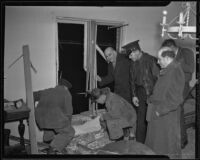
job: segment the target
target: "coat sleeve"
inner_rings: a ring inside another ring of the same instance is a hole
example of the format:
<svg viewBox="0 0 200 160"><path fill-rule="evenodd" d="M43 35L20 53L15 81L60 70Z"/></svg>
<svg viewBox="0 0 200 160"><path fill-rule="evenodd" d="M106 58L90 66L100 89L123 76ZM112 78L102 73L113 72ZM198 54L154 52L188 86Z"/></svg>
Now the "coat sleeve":
<svg viewBox="0 0 200 160"><path fill-rule="evenodd" d="M101 82L99 82L99 85L102 86L106 85L114 81L114 75L112 69L110 65L111 65L113 64L109 64L108 67L108 73L105 77L101 77L102 81L101 79Z"/></svg>
<svg viewBox="0 0 200 160"><path fill-rule="evenodd" d="M112 119L116 119L121 118L120 114L121 116L120 106L123 104L119 103L119 101L112 100L111 102L107 104L109 106L106 106L107 110L107 114L106 112L103 117L105 120Z"/></svg>
<svg viewBox="0 0 200 160"><path fill-rule="evenodd" d="M177 68L169 75L170 79L168 80L170 80L166 87L165 94L165 96L164 94L165 99L157 102L156 106L156 110L160 115L161 116L166 114L172 111L176 110L183 100L182 94L184 87L185 80L183 70L182 72L181 68Z"/></svg>
<svg viewBox="0 0 200 160"><path fill-rule="evenodd" d="M134 68L133 63L131 63L130 67L129 71L130 69L130 84L132 97L135 97L136 96L135 89L135 80L134 71L133 66Z"/></svg>
<svg viewBox="0 0 200 160"><path fill-rule="evenodd" d="M157 65L156 58L153 58L151 68L152 76L153 74L154 81L156 81L159 74L160 70L159 66Z"/></svg>
<svg viewBox="0 0 200 160"><path fill-rule="evenodd" d="M187 73L193 73L194 71L194 55L193 51L187 48L183 48L181 52L182 55L183 53L183 59L180 60L183 71Z"/></svg>
<svg viewBox="0 0 200 160"><path fill-rule="evenodd" d="M66 91L65 95L64 96L64 100L63 113L71 120L72 115L73 113L72 98L72 97L69 91Z"/></svg>
<svg viewBox="0 0 200 160"><path fill-rule="evenodd" d="M146 93L148 97L152 94L154 86L157 80L159 73L159 68L156 62L156 58L152 56L153 57L149 57L151 58L145 63L149 64L145 66L145 71L143 79L143 84L146 91Z"/></svg>
<svg viewBox="0 0 200 160"><path fill-rule="evenodd" d="M34 91L33 94L34 102L39 101L41 96L41 94L43 91L44 90L40 90L38 91Z"/></svg>

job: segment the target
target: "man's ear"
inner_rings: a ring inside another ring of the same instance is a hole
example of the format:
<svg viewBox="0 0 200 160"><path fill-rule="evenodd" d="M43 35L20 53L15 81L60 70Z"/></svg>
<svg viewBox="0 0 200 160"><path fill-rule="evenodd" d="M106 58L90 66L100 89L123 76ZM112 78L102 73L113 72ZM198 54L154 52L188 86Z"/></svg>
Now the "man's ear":
<svg viewBox="0 0 200 160"><path fill-rule="evenodd" d="M171 62L172 60L172 58L167 56L165 57L167 62Z"/></svg>

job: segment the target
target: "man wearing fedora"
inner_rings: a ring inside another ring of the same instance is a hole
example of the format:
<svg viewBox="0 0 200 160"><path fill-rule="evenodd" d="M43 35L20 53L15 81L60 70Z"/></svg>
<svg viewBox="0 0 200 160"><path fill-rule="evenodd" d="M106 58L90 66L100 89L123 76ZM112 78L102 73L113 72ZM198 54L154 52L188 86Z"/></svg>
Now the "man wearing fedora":
<svg viewBox="0 0 200 160"><path fill-rule="evenodd" d="M147 104L147 99L151 94L153 90L154 85L157 79L157 75L159 74L159 66L157 65L156 58L142 51L139 45L139 40L132 42L122 47L122 48L126 50L126 53L128 57L133 61L131 61L130 72L130 83L132 96L132 100L133 104L137 107L137 118L136 139L138 142L145 143L147 124L146 118Z"/></svg>
<svg viewBox="0 0 200 160"><path fill-rule="evenodd" d="M72 113L73 115L72 97L68 89L72 87L72 86L68 81L64 79L60 79L57 86L40 91L34 92L34 100L39 102L35 110L35 118L38 125L40 129L44 130L43 141L50 144L49 150L48 148L47 154L55 154L66 153L65 147L69 144L75 133L75 131L71 125Z"/></svg>

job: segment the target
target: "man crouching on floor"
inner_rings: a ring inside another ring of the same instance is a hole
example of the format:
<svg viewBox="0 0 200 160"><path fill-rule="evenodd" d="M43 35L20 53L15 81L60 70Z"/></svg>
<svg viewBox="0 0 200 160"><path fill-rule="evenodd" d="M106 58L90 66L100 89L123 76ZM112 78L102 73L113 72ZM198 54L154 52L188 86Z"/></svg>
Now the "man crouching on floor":
<svg viewBox="0 0 200 160"><path fill-rule="evenodd" d="M40 129L44 130L43 141L47 143L49 143L49 148L47 152L47 154L64 154L68 152L64 149L70 142L74 136L75 135L75 131L71 125L71 121L73 112L72 101L72 97L68 89L72 87L72 86L68 81L64 79L60 79L57 86L53 88L46 89L41 91L34 92L34 100L39 102L35 110L35 114L36 122L38 125Z"/></svg>
<svg viewBox="0 0 200 160"><path fill-rule="evenodd" d="M122 140L132 140L135 138L136 120L136 112L130 103L120 96L114 93L112 93L108 87L100 89L96 88L92 90L90 94L92 101L94 101L101 104L105 104L107 112L101 116L100 120L100 124L105 127L108 131L110 139L115 141Z"/></svg>

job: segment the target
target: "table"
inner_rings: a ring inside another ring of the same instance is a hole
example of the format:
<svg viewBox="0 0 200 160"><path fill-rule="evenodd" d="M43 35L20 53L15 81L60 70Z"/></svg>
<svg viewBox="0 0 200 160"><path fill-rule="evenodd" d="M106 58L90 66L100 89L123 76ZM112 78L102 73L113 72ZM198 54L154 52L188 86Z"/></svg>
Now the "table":
<svg viewBox="0 0 200 160"><path fill-rule="evenodd" d="M18 130L20 137L20 145L25 149L24 137L25 125L24 126L23 120L27 120L27 125L28 123L30 109L26 106L25 105L21 107L22 108L9 110L4 110L4 125L5 127L5 123L10 122L12 122L19 121Z"/></svg>

